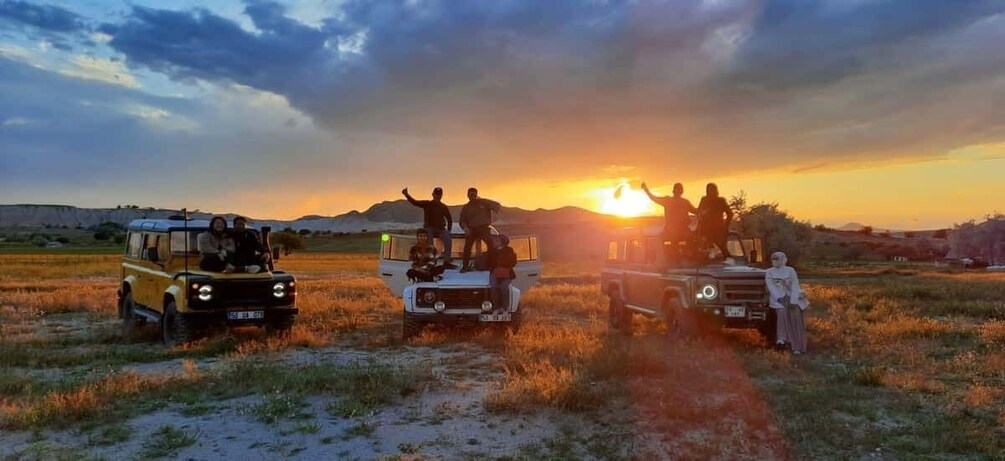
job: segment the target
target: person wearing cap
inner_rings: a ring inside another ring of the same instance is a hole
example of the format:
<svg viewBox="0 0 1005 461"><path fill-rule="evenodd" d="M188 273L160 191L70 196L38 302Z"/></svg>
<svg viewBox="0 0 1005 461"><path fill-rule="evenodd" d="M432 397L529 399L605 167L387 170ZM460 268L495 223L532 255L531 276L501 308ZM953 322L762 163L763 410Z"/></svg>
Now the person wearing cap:
<svg viewBox="0 0 1005 461"><path fill-rule="evenodd" d="M449 208L442 202L443 190L439 187L434 188L432 192L432 200L416 200L409 193L407 187L401 191L410 204L423 209L424 214L423 225L430 239L439 238L443 245L443 251L444 267L448 269L457 268L452 263L452 241L450 231L453 222Z"/></svg>
<svg viewBox="0 0 1005 461"><path fill-rule="evenodd" d="M242 216L236 216L233 220L233 230L232 234L235 244L234 261L239 271L250 273L257 273L266 267L271 255L269 250L263 243L259 234L247 227L247 219Z"/></svg>
<svg viewBox="0 0 1005 461"><path fill-rule="evenodd" d="M804 293L801 289L795 269L787 265L787 256L782 252L774 252L771 257L772 267L766 271L765 276L766 286L769 297L769 305L776 314L776 347L783 348L788 344L794 354L800 354L806 352L806 336L803 312L809 304Z"/></svg>
<svg viewBox="0 0 1005 461"><path fill-rule="evenodd" d="M483 241L487 249L487 258L490 262L494 256L495 249L492 242L490 226L493 220L493 213L498 213L502 206L495 201L479 197L477 188L471 187L467 192L469 202L463 206L460 215L459 224L465 232L465 240L461 272L466 272L472 270L468 265L471 255L472 248L476 241Z"/></svg>
<svg viewBox="0 0 1005 461"><path fill-rule="evenodd" d="M508 312L510 303L509 294L509 288L512 281L516 276L514 268L517 263L517 256L512 248L508 246L509 238L504 235L495 235L492 239L495 250L489 260L490 272L490 300L495 308L503 312Z"/></svg>
<svg viewBox="0 0 1005 461"><path fill-rule="evenodd" d="M691 241L690 220L690 214L698 215L698 209L693 206L691 202L682 196L684 191L682 183L675 183L673 187L673 196L660 197L653 195L644 181L641 185L643 190L652 201L664 208L664 220L663 237L664 241L669 243L665 251L665 257L668 262L679 263L681 255L681 243Z"/></svg>

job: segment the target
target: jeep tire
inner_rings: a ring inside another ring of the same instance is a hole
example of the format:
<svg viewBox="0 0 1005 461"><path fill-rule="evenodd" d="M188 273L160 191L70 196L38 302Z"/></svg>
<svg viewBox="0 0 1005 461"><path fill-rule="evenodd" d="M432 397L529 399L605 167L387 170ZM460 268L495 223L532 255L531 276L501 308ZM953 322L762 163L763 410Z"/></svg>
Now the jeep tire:
<svg viewBox="0 0 1005 461"><path fill-rule="evenodd" d="M266 323L265 328L267 336L274 337L288 338L290 335L296 319L296 315L284 315Z"/></svg>
<svg viewBox="0 0 1005 461"><path fill-rule="evenodd" d="M417 319L411 314L405 312L403 318L402 339L406 342L420 334L423 326L422 322Z"/></svg>
<svg viewBox="0 0 1005 461"><path fill-rule="evenodd" d="M673 340L679 340L697 336L700 330L699 320L696 314L692 310L684 308L678 297L670 295L666 298L663 304L664 320L667 327L667 338Z"/></svg>
<svg viewBox="0 0 1005 461"><path fill-rule="evenodd" d="M123 334L127 336L134 332L137 325L138 324L135 312L135 302L131 292L127 292L121 299L119 307L119 316L123 321Z"/></svg>
<svg viewBox="0 0 1005 461"><path fill-rule="evenodd" d="M162 341L165 346L172 347L179 344L184 344L193 341L195 337L193 326L190 321L186 319L177 312L176 302L170 301L165 307L161 320L161 335Z"/></svg>
<svg viewBox="0 0 1005 461"><path fill-rule="evenodd" d="M757 329L759 333L769 346L773 346L775 344L777 335L777 312L773 309L769 309L768 313L765 317L765 321Z"/></svg>
<svg viewBox="0 0 1005 461"><path fill-rule="evenodd" d="M628 310L620 296L620 292L616 291L612 291L609 297L609 328L613 331L618 331L629 336L632 332L632 312Z"/></svg>

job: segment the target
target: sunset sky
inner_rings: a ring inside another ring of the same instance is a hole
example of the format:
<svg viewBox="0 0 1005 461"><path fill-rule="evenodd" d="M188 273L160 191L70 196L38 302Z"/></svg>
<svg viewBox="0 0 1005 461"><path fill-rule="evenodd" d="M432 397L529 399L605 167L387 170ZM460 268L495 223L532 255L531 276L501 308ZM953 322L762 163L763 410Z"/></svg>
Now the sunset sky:
<svg viewBox="0 0 1005 461"><path fill-rule="evenodd" d="M405 185L421 198L436 184L445 187L447 203L460 203L468 185L507 205L532 209L576 205L601 212L618 184L647 182L659 193L668 194L674 181L684 182L687 196L697 204L707 181L717 182L725 196L744 190L751 202L774 201L799 218L838 227L850 221L897 229L944 227L1005 208L1005 0L721 0L649 2L536 0L478 1L354 1L350 0L232 1L73 0L27 1L0 0L0 203L57 203L100 208L120 204L239 212L256 217L289 219L308 214L333 215L398 198Z"/></svg>

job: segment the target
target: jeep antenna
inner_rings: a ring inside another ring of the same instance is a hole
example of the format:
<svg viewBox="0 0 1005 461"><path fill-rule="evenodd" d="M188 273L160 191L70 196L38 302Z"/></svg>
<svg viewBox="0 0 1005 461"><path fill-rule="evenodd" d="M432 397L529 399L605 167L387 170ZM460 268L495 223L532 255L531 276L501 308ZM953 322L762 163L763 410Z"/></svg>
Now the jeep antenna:
<svg viewBox="0 0 1005 461"><path fill-rule="evenodd" d="M188 270L189 248L189 237L187 225L188 221L188 217L187 208L182 208L183 216L183 222L184 247L185 256L183 257L185 264L184 269L187 277L188 275Z"/></svg>

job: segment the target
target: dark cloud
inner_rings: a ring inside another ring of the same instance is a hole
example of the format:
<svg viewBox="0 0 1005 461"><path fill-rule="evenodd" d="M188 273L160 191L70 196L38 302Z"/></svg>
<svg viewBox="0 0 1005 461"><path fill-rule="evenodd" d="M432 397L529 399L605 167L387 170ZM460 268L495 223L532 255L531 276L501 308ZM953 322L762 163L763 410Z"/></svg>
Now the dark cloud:
<svg viewBox="0 0 1005 461"><path fill-rule="evenodd" d="M987 103L1003 99L995 80L1003 70L1003 52L987 43L1001 43L1002 1L896 0L858 2L782 0L735 2L526 1L486 2L351 0L340 5L337 13L314 26L291 19L277 2L247 1L244 13L252 20L253 32L207 10L169 11L134 6L124 22L101 26L130 66L148 68L176 79L233 82L282 95L321 126L341 134L343 141L362 151L391 155L406 146L416 154L434 153L449 163L476 165L488 158L506 158L499 169L518 173L527 161L547 170L576 175L610 164L636 165L644 169L673 169L676 175L712 174L701 159L717 159L716 174L783 165L812 165L868 156L913 156L939 154L954 147L1001 137L1001 118ZM952 113L937 109L951 100Z"/></svg>
<svg viewBox="0 0 1005 461"><path fill-rule="evenodd" d="M773 0L766 3L741 51L725 77L732 85L771 89L790 89L797 87L829 84L863 71L869 59L885 51L896 52L896 47L916 45L921 41L966 27L1005 9L1005 1L995 0L962 1L956 0L893 0L858 2L830 2L795 0Z"/></svg>
<svg viewBox="0 0 1005 461"><path fill-rule="evenodd" d="M2 0L0 4L0 22L29 26L45 31L65 33L82 31L88 28L86 23L79 15L60 7L52 5L41 5L19 0Z"/></svg>

